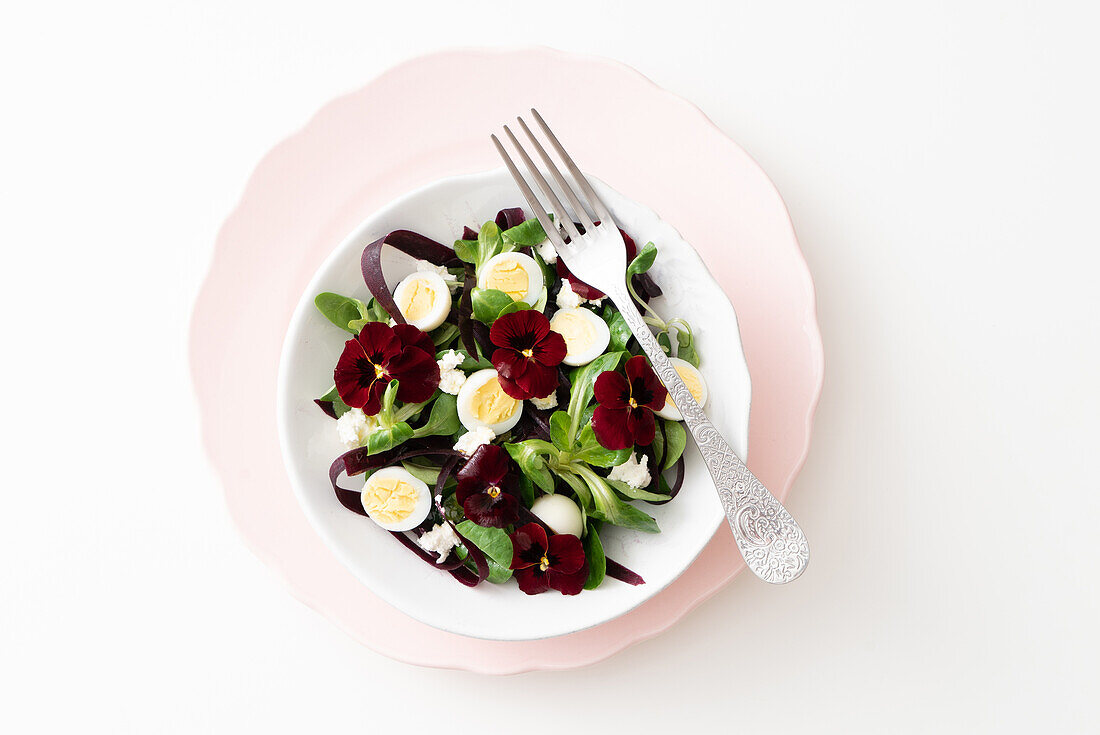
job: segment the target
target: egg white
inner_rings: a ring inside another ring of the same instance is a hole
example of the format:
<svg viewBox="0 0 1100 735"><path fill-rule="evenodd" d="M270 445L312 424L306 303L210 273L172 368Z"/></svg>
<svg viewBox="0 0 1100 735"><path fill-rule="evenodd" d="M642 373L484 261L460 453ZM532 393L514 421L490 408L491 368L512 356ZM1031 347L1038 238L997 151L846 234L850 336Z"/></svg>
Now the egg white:
<svg viewBox="0 0 1100 735"><path fill-rule="evenodd" d="M371 520L384 529L391 531L407 531L417 527L426 519L431 508L432 502L431 492L426 483L416 478L402 467L393 466L381 469L375 472L369 477L364 485L364 490L373 478L382 479L392 478L402 480L415 488L417 493L417 503L412 513L403 520L392 523L385 523L371 516Z"/></svg>
<svg viewBox="0 0 1100 735"><path fill-rule="evenodd" d="M438 273L427 271L418 271L404 278L394 290L394 301L400 306L406 291L419 283L431 290L434 295L433 305L427 314L416 320L410 319L402 312L408 323L424 331L429 331L438 327L445 321L452 307L452 296L446 283Z"/></svg>
<svg viewBox="0 0 1100 735"><path fill-rule="evenodd" d="M544 278L542 269L534 259L522 253L514 252L498 253L483 264L478 273L478 287L483 288L490 288L487 284L489 275L497 264L504 262L515 262L525 271L528 281L528 286L526 291L518 301L522 301L529 305L533 305L541 298L544 286Z"/></svg>
<svg viewBox="0 0 1100 735"><path fill-rule="evenodd" d="M555 323L562 315L575 315L582 319L594 329L593 339L581 348L567 344L571 348L562 362L567 366L580 366L588 364L606 351L610 342L610 333L609 328L604 320L589 309L581 308L564 308L558 310L550 320L551 331L558 331L555 327Z"/></svg>
<svg viewBox="0 0 1100 735"><path fill-rule="evenodd" d="M700 371L691 363L676 357L669 357L678 372L686 372L696 377L699 383L701 395L695 399L701 407L705 407L709 394L707 384ZM663 418L679 422L683 417L669 395L664 406L656 414Z"/></svg>
<svg viewBox="0 0 1100 735"><path fill-rule="evenodd" d="M542 495L534 501L530 511L541 520L557 534L571 534L579 538L584 533L584 520L580 508L572 499L563 495L555 494Z"/></svg>
<svg viewBox="0 0 1100 735"><path fill-rule="evenodd" d="M460 389L456 399L458 416L463 426L469 431L488 426L498 437L513 428L518 422L522 415L524 402L519 400L515 411L511 416L496 424L490 424L476 418L476 413L473 407L474 394L490 380L498 379L496 369L488 368L472 373L466 380Z"/></svg>

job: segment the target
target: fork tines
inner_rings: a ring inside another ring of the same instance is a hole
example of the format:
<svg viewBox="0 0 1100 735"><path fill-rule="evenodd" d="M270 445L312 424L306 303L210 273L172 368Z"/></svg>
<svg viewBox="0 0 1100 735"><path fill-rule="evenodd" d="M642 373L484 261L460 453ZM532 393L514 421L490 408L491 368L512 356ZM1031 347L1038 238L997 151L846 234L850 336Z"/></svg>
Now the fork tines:
<svg viewBox="0 0 1100 735"><path fill-rule="evenodd" d="M597 226L595 222L615 226L612 216L537 110L531 109L533 119L568 170L576 186L571 186L547 151L522 118L517 116L518 123L569 205L568 209L508 126L504 125L504 130L526 168L528 175L542 193L546 204L540 201L496 135L490 136L498 152L544 230L557 248L567 247L559 228L564 229L564 235L575 241L580 237L580 231L574 223L574 216L585 232ZM580 194L588 201L582 203ZM550 220L549 214L553 214L554 222Z"/></svg>

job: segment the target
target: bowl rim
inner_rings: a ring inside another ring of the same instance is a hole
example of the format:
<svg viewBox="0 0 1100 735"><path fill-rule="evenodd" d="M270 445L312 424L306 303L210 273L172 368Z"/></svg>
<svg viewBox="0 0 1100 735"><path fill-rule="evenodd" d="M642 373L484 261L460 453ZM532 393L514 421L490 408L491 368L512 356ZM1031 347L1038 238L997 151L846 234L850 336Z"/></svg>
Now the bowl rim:
<svg viewBox="0 0 1100 735"><path fill-rule="evenodd" d="M360 584L398 611L421 623L446 632L487 641L516 642L540 640L568 635L595 627L619 618L647 602L678 579L698 558L726 519L720 503L715 503L716 512L710 526L678 571L658 584L646 582L646 594L610 615L581 626L545 634L489 637L424 618L415 611L394 601L386 592L371 585L360 576L349 554L325 529L320 509L314 507L298 479L299 472L291 459L292 454L287 425L292 414L288 383L289 366L294 352L291 338L301 329L301 323L313 308L313 296L326 274L352 242L362 242L367 234L378 229L373 223L390 212L434 189L466 182L470 187L492 182L503 176L509 176L506 168L501 166L485 170L436 178L393 198L373 210L337 244L317 267L303 291L287 325L280 350L275 399L277 431L283 463L294 496L312 528L324 545ZM619 192L594 175L584 172L587 178L614 214L616 204L605 193L622 200L637 208L638 214L653 220L654 224L668 229L672 235L686 246L685 255L694 259L700 271L717 290L728 307L736 333L736 346L740 361L736 367L743 375L746 391L742 425L738 427L742 438L743 459L748 460L748 447L752 402L752 385L739 324L734 306L697 251L677 229L650 207Z"/></svg>

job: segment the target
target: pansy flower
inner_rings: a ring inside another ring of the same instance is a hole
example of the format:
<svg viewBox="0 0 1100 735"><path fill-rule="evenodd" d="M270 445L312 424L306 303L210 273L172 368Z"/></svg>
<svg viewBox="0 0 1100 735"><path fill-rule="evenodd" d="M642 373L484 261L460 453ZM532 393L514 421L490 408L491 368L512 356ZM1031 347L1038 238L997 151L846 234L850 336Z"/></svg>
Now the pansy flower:
<svg viewBox="0 0 1100 735"><path fill-rule="evenodd" d="M507 452L498 445L486 444L478 447L470 458L458 472L456 498L467 518L480 526L500 528L515 522L518 518L520 503L518 495L518 480Z"/></svg>
<svg viewBox="0 0 1100 735"><path fill-rule="evenodd" d="M338 394L345 404L353 408L361 408L366 415L376 415L380 409L382 396L390 380L399 380L397 399L407 403L421 403L431 397L440 381L439 367L436 361L434 344L429 336L412 325L402 324L392 327L382 322L368 322L357 336L347 341L334 371L334 378Z"/></svg>
<svg viewBox="0 0 1100 735"><path fill-rule="evenodd" d="M580 539L571 534L556 534L548 536L547 532L539 523L531 522L517 529L510 537L513 547L513 557L510 567L515 573L515 577L521 590L529 596L554 589L565 595L575 595L581 592L588 577L589 568Z"/></svg>
<svg viewBox="0 0 1100 735"><path fill-rule="evenodd" d="M603 371L594 383L594 396L599 404L593 412L592 427L598 442L607 449L615 450L652 444L656 426L654 412L664 406L668 391L657 377L645 358L639 355L630 358L625 365L626 377L614 371Z"/></svg>
<svg viewBox="0 0 1100 735"><path fill-rule="evenodd" d="M564 338L559 334L551 330L549 320L539 311L526 309L501 316L494 321L490 331L490 340L497 348L491 356L491 361L498 374L501 387L507 395L518 400L548 397L558 386L557 367L566 356L567 350Z"/></svg>

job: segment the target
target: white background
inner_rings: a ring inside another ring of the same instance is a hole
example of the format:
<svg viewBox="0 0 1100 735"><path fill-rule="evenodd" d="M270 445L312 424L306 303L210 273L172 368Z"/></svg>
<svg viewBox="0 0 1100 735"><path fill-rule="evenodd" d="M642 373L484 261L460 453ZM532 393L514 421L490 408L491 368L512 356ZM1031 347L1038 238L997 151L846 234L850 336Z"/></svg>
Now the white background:
<svg viewBox="0 0 1100 735"><path fill-rule="evenodd" d="M1098 728L1098 396L1098 133L1096 12L1090 3L554 2L541 8L514 0L506 3L21 3L0 17L0 193L5 469L0 529L0 731L105 732L520 732L1087 732ZM785 196L817 284L828 371L812 453L788 503L813 542L814 562L798 584L772 590L744 575L665 634L586 670L496 678L416 668L376 656L292 598L236 537L200 447L186 361L186 326L218 230L257 160L326 102L409 56L446 46L541 43L619 58L697 104L763 164Z"/></svg>

